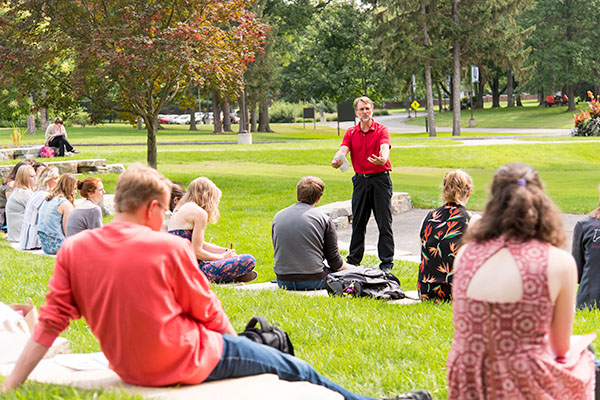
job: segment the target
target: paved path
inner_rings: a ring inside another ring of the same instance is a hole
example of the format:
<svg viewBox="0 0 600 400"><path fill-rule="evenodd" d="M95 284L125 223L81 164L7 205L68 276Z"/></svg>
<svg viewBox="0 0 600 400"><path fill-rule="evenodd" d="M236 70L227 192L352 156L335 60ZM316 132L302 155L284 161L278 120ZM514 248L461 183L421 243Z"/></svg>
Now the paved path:
<svg viewBox="0 0 600 400"><path fill-rule="evenodd" d="M423 219L430 210L424 209L413 209L408 212L393 216L393 228L396 252L395 258L400 259L405 259L411 261L420 262L420 239L419 234ZM366 254L377 255L376 247L378 238L378 232L376 224L372 217L367 227L366 244ZM585 216L581 214L561 214L564 224L567 241L566 249L570 251L572 240L573 228L576 222ZM337 230L340 249L348 250L351 234L351 227Z"/></svg>

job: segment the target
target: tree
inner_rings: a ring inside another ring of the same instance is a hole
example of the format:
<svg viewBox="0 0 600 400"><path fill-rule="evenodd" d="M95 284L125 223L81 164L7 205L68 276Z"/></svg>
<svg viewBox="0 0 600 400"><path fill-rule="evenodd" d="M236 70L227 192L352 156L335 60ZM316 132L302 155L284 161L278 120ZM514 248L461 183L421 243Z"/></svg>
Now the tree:
<svg viewBox="0 0 600 400"><path fill-rule="evenodd" d="M10 68L5 67L4 59L17 60L28 54L35 65L47 66L60 54L68 54L74 65L67 79L76 98L88 97L94 101L102 101L102 94L115 84L119 91L115 107L118 111L141 117L147 127L147 161L153 167L157 167L157 148L156 144L157 116L165 104L172 100L191 82L201 85L211 84L226 92L236 92L241 83L242 76L264 36L265 29L248 10L250 0L230 0L223 2L204 0L165 0L143 1L91 0L85 1L11 0L6 2L8 8L0 19L0 71L12 76L19 76Z"/></svg>
<svg viewBox="0 0 600 400"><path fill-rule="evenodd" d="M521 22L525 27L536 27L534 31L526 42L533 48L529 61L535 68L529 87L550 89L552 93L564 89L569 99L568 111L575 111L574 88L579 81L588 81L595 76L595 83L600 82L598 71L600 48L600 39L597 31L594 27L600 16L600 0L565 0L561 1L543 0L537 0L533 9L523 14Z"/></svg>

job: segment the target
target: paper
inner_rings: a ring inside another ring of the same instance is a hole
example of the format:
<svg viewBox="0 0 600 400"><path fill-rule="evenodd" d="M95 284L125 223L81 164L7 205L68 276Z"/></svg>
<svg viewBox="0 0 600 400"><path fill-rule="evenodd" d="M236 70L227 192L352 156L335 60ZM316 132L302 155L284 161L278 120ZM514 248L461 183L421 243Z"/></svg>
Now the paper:
<svg viewBox="0 0 600 400"><path fill-rule="evenodd" d="M77 354L60 354L53 357L52 359L55 363L73 369L83 371L103 369L108 369L109 365L108 361L102 352L97 353Z"/></svg>
<svg viewBox="0 0 600 400"><path fill-rule="evenodd" d="M340 172L346 172L349 168L349 163L347 159L344 155L340 154L336 154L334 157L334 160L341 161L342 161L342 165L338 168L342 171Z"/></svg>

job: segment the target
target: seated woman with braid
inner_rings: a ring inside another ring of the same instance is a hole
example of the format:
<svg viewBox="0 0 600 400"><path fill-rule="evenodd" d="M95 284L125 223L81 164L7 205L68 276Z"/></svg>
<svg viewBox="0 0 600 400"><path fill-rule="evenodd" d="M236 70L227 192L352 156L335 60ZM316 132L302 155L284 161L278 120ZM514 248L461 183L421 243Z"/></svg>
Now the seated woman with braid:
<svg viewBox="0 0 600 400"><path fill-rule="evenodd" d="M191 182L186 193L179 201L173 212L168 224L168 232L191 240L201 270L209 280L216 283L239 282L247 282L256 279L257 273L253 270L256 264L255 258L249 254L237 255L233 248L228 249L205 241L205 232L208 222L216 223L220 216L218 208L222 192L212 181L205 177L199 177ZM164 211L168 210L168 205L164 205Z"/></svg>

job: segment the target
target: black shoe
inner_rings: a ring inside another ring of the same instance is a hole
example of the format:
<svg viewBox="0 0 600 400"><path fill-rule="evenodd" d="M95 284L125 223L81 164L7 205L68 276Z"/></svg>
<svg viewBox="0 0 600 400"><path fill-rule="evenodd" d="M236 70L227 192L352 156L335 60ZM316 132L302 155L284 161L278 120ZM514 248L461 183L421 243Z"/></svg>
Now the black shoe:
<svg viewBox="0 0 600 400"><path fill-rule="evenodd" d="M412 391L405 394L402 394L392 398L383 398L380 400L432 400L432 397L429 391L423 390L415 390L417 391Z"/></svg>
<svg viewBox="0 0 600 400"><path fill-rule="evenodd" d="M388 273L392 271L393 267L393 265L383 265L379 267L381 268L380 269L384 272L388 272Z"/></svg>

